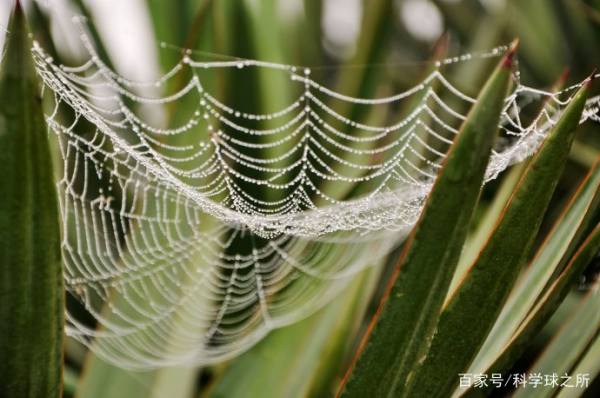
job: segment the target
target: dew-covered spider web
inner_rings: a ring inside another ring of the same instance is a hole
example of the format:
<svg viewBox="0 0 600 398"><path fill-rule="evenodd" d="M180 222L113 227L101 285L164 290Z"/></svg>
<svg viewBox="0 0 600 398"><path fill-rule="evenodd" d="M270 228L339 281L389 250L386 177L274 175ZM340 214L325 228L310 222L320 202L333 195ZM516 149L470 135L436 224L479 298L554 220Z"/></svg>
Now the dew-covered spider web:
<svg viewBox="0 0 600 398"><path fill-rule="evenodd" d="M210 364L230 358L249 348L271 330L301 319L328 302L353 275L388 254L405 236L416 221L450 145L475 98L464 93L443 74L445 66L502 56L505 48L438 61L424 79L408 91L372 99L350 97L319 84L308 69L253 60L206 61L188 51L164 77L151 83L128 80L110 69L100 59L86 35L81 36L90 60L78 66L57 65L36 42L33 49L36 68L54 105L46 117L63 166L59 186L66 288L79 305L67 310L67 334L92 349L100 357L121 367L138 369L187 364ZM579 84L555 93L522 85L515 69L512 89L506 98L500 126L501 133L487 169L486 182L494 178L507 167L530 156L554 124ZM270 113L252 113L241 99L268 95L247 82L258 73L278 84L288 84L293 97L280 99L280 109ZM598 97L589 99L582 120L599 120ZM218 84L224 82L235 95L224 95Z"/></svg>

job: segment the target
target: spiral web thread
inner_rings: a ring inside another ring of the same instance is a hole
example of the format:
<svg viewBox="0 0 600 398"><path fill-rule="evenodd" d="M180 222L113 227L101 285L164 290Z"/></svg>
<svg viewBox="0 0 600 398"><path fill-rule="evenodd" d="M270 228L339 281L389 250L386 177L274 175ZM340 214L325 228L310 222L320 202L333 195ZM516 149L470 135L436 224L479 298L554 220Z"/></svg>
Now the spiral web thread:
<svg viewBox="0 0 600 398"><path fill-rule="evenodd" d="M329 301L352 275L389 253L415 224L432 183L466 111L476 100L457 89L440 71L446 65L500 56L505 48L440 61L425 79L411 89L393 96L370 99L349 97L320 85L310 77L310 69L253 60L201 62L188 51L172 69L156 82L137 82L123 78L102 63L86 35L81 37L90 59L78 67L57 65L36 42L32 50L38 73L54 101L47 120L63 166L59 185L66 287L80 305L67 310L67 335L92 348L101 358L124 368L141 369L184 364L204 365L228 359L249 348L269 331L301 319ZM507 96L500 126L501 136L489 162L485 182L532 153L561 114L579 84L555 93L521 85L516 71L512 92ZM298 96L273 114L253 114L225 104L206 87L220 71L241 75L251 70L288 77ZM192 104L192 110L167 127L153 116L171 105ZM589 99L582 120L599 121L599 97ZM370 117L352 120L337 109L360 108ZM166 91L178 79L185 84L164 95L143 95L149 90ZM532 106L536 111L534 117L525 115Z"/></svg>

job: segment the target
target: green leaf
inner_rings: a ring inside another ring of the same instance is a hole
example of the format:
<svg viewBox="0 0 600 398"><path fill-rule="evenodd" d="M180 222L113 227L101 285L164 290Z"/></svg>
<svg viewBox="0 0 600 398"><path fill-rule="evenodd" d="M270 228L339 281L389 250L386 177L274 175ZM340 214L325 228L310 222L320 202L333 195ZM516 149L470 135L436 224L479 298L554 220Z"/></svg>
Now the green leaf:
<svg viewBox="0 0 600 398"><path fill-rule="evenodd" d="M455 2L450 2L442 0L433 0L444 16L449 34L454 38L454 32L464 38L460 41L466 45L464 52L476 52L483 48L491 48L506 40L504 34L506 30L505 13L489 13L484 10L480 1L474 0ZM466 93L476 92L489 76L490 63L486 62L468 62L456 64L448 70L453 79L458 84L457 88ZM454 96L449 96L445 101L453 105L457 111L463 112L464 103L455 100ZM480 21L476 24L468 23L475 20Z"/></svg>
<svg viewBox="0 0 600 398"><path fill-rule="evenodd" d="M470 21L479 20L485 17L484 6L477 0L469 0L456 2L440 0L433 0L433 1L444 15L446 21L446 25L456 31L459 36L464 39L469 39L473 37L477 24L474 24Z"/></svg>
<svg viewBox="0 0 600 398"><path fill-rule="evenodd" d="M567 22L563 25L569 28L571 34L565 37L572 45L571 52L575 53L576 59L571 62L585 64L589 63L598 65L600 61L600 50L596 45L597 36L595 23L591 19L589 15L591 7L586 4L581 0L572 1L566 0L562 0L560 10L564 13Z"/></svg>
<svg viewBox="0 0 600 398"><path fill-rule="evenodd" d="M88 353L86 363L75 392L75 397L88 398L102 398L106 397L117 398L159 398L169 395L179 398L192 398L195 386L195 380L198 370L193 367L166 367L149 371L134 371L117 367L102 360L92 353Z"/></svg>
<svg viewBox="0 0 600 398"><path fill-rule="evenodd" d="M89 353L86 360L86 364L76 390L76 397L89 398L111 397L120 398L150 397L152 389L152 380L153 376L152 372L132 372L107 363L97 357L93 353Z"/></svg>
<svg viewBox="0 0 600 398"><path fill-rule="evenodd" d="M563 33L558 14L554 3L546 0L508 0L507 5L507 22L515 35L521 38L522 46L521 57L522 63L533 70L537 79L542 78L551 83L555 76L559 75L564 64L566 50L563 39Z"/></svg>
<svg viewBox="0 0 600 398"><path fill-rule="evenodd" d="M368 65L378 62L385 56L393 25L391 20L394 16L393 0L374 0L365 9L356 48L356 52L347 65ZM372 96L375 92L376 84L381 77L375 68L344 68L341 72L337 91L350 95L364 97ZM345 104L336 109L342 114L353 113L360 113L353 104Z"/></svg>
<svg viewBox="0 0 600 398"><path fill-rule="evenodd" d="M74 395L76 391L76 385L78 381L79 374L71 368L67 366L63 369L64 373L64 396L70 397Z"/></svg>
<svg viewBox="0 0 600 398"><path fill-rule="evenodd" d="M30 44L22 10L18 5L14 14L0 81L0 165L1 169L0 190L2 197L0 206L0 395L8 397L60 397L62 388L62 347L64 296L60 251L60 237L57 199L47 133L39 95L39 88L30 53Z"/></svg>
<svg viewBox="0 0 600 398"><path fill-rule="evenodd" d="M541 329L563 301L569 291L571 286L594 257L600 249L600 225L597 225L579 248L570 262L538 301L528 316L522 323L517 331L497 359L484 373L488 374L504 372L519 358L532 339ZM465 393L464 397L479 397L486 396L485 389L472 389Z"/></svg>
<svg viewBox="0 0 600 398"><path fill-rule="evenodd" d="M468 238L464 248L446 300L449 300L484 246L489 236L495 227L496 222L511 197L512 193L519 182L524 171L527 165L527 160L516 165L503 177L502 184L496 193L492 202L486 210L482 218L478 223L474 231ZM559 78L550 91L557 92L563 88L568 74L566 70ZM550 112L553 112L548 107L550 100L544 100L541 105L540 111L546 109Z"/></svg>
<svg viewBox="0 0 600 398"><path fill-rule="evenodd" d="M573 144L571 154L572 154L571 159L575 161L581 165L587 168L592 168L596 160L600 155L600 150L591 145L576 140Z"/></svg>
<svg viewBox="0 0 600 398"><path fill-rule="evenodd" d="M587 87L583 87L575 97L531 161L500 217L493 232L484 248L441 314L436 335L426 359L412 386L428 396L446 396L458 382L457 374L467 369L493 325L530 252L544 215L567 159L575 128L578 126L587 96ZM412 389L408 395L415 396L417 392ZM464 325L470 325L467 330Z"/></svg>
<svg viewBox="0 0 600 398"><path fill-rule="evenodd" d="M567 374L576 375L570 372L582 354L593 340L600 328L600 295L597 291L591 290L582 301L582 302L568 321L548 345L534 364L527 372L531 374L551 375L555 373L559 375ZM554 396L556 389L552 388L542 388L534 389L525 387L517 390L513 398L541 398Z"/></svg>
<svg viewBox="0 0 600 398"><path fill-rule="evenodd" d="M294 32L301 40L299 47L296 51L299 59L306 63L319 65L323 63L323 57L321 45L323 40L321 24L324 11L323 8L323 0L302 0L304 8L303 18L297 24L294 28Z"/></svg>
<svg viewBox="0 0 600 398"><path fill-rule="evenodd" d="M509 85L511 58L514 52L514 47L502 61L484 87L455 140L431 192L420 219L410 236L400 261L368 332L361 345L361 351L342 395L349 397L377 396L382 397L400 396L410 378L412 370L426 353L434 333L438 315L441 308L457 263L460 252L468 231L468 226L480 191L487 162L498 128L499 119Z"/></svg>
<svg viewBox="0 0 600 398"><path fill-rule="evenodd" d="M489 366L512 337L519 325L526 317L540 295L551 280L552 276L569 261L585 234L589 232L590 224L593 228L594 218L600 206L600 161L598 161L574 195L569 204L531 263L510 294L505 305L497 319L494 327L488 336L483 346L470 367L470 371L481 372Z"/></svg>
<svg viewBox="0 0 600 398"><path fill-rule="evenodd" d="M180 0L176 2L167 2L160 0L147 0L147 6L150 17L151 17L156 39L163 42L177 46L183 47L189 44L187 40L190 31L191 19L195 15L189 12L189 7L188 0ZM181 54L179 51L163 50L158 53L163 71L168 71L181 59ZM202 2L203 8L210 0ZM198 37L193 37L194 40Z"/></svg>
<svg viewBox="0 0 600 398"><path fill-rule="evenodd" d="M600 361L597 360L600 358L600 334L597 334L594 340L583 357L575 368L571 371L570 375L576 375L578 374L583 375L588 374L589 376L590 382L597 379L598 375L600 375ZM577 398L581 397L581 389L569 388L564 388L555 396L558 398Z"/></svg>
<svg viewBox="0 0 600 398"><path fill-rule="evenodd" d="M524 171L526 163L521 163L514 166L504 177L502 184L496 193L492 202L486 210L482 218L479 222L474 232L468 237L462 252L457 269L454 275L446 300L450 299L468 272L469 269L486 243L487 239L494 228L497 220L508 202Z"/></svg>

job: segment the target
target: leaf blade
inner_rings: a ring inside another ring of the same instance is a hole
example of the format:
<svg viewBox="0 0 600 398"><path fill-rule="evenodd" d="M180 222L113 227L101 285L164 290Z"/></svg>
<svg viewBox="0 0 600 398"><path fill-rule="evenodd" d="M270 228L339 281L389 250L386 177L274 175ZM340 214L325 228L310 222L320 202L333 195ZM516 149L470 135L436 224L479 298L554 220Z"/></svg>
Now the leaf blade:
<svg viewBox="0 0 600 398"><path fill-rule="evenodd" d="M457 374L465 370L473 359L493 325L530 251L547 207L564 168L572 141L587 98L587 89L583 87L566 110L554 129L545 140L540 149L533 157L496 225L495 229L476 261L442 312L438 325L438 330L423 366L419 371L413 388L426 382L426 394L433 396L446 396L458 382ZM412 390L410 396L418 393ZM470 325L467 331L464 325Z"/></svg>
<svg viewBox="0 0 600 398"><path fill-rule="evenodd" d="M0 395L26 397L60 397L62 390L62 338L64 318L64 297L60 248L58 208L51 158L36 77L30 53L24 16L18 4L14 15L0 82L0 163L3 176L0 180L0 191L4 197L0 201L0 334Z"/></svg>
<svg viewBox="0 0 600 398"><path fill-rule="evenodd" d="M359 351L360 356L348 373L342 395L348 397L372 395L383 396L396 396L400 394L413 366L428 348L428 343L434 332L437 315L441 307L467 233L467 227L480 191L486 165L497 130L500 115L509 83L513 48L502 61L486 84L450 150L445 163L431 192L420 219L410 237L395 274L391 279L386 296L381 303L373 322L380 318L376 326L372 326L363 340L364 353Z"/></svg>
<svg viewBox="0 0 600 398"><path fill-rule="evenodd" d="M597 335L582 359L571 372L571 374L579 375L587 374L590 376L590 380L595 380L600 373L600 362L596 359L600 357L600 335ZM556 396L558 398L576 398L580 397L580 390L572 388L562 388Z"/></svg>
<svg viewBox="0 0 600 398"><path fill-rule="evenodd" d="M486 341L470 367L470 371L480 372L490 365L494 358L494 353L498 352L510 339L537 299L551 279L552 275L562 262L567 262L580 243L582 233L587 233L586 229L593 223L593 218L599 206L600 196L600 161L598 161L576 192L567 208L538 252L530 265L509 296L506 303Z"/></svg>
<svg viewBox="0 0 600 398"><path fill-rule="evenodd" d="M600 225L597 225L581 245L569 263L550 287L538 301L502 353L486 371L487 374L500 373L507 370L522 353L528 345L532 338L539 332L567 295L571 286L598 252L600 248ZM472 388L464 393L463 397L486 397L486 390Z"/></svg>
<svg viewBox="0 0 600 398"><path fill-rule="evenodd" d="M528 372L532 374L568 374L579 358L593 340L600 327L600 296L597 291L591 290L577 307L576 311L553 339L547 346ZM532 389L524 388L519 388L514 395L515 398L522 398L526 397L533 398L550 397L555 395L556 391L551 388Z"/></svg>

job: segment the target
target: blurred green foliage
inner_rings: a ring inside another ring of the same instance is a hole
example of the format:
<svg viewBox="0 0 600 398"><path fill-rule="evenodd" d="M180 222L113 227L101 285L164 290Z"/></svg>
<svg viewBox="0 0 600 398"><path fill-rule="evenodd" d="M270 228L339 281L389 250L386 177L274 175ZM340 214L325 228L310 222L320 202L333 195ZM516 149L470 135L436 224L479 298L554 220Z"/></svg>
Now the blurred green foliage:
<svg viewBox="0 0 600 398"><path fill-rule="evenodd" d="M159 58L155 62L165 72L180 58L180 51L162 48L161 43L208 53L310 66L315 79L347 95L366 97L401 91L412 86L431 64L423 61L440 58L440 53L451 55L488 49L520 37L521 43L518 58L521 79L536 87L550 87L567 67L571 70L568 84L583 80L600 62L600 0L456 0L372 0L343 2L330 0L181 0L175 1L147 0L145 6L154 31L153 41ZM258 397L326 397L334 394L380 297L398 255L397 251L372 271L359 276L334 302L311 317L295 325L275 331L253 349L228 363L205 369L164 369L143 373L130 372L105 364L70 341L66 346L66 395L88 398L103 397ZM210 88L235 107L258 113L275 111L293 95L287 83L255 71L240 79L223 72L212 79ZM542 222L535 246L540 244L580 182L597 161L600 151L599 125L587 124L579 128L566 167ZM568 316L559 311L540 336L535 337L543 322L521 342L523 349L509 361L516 369L525 370L535 361L539 369L556 358L556 344L548 348L548 354L539 356L539 351ZM57 47L54 54L66 63L78 57L60 46L55 37L56 23L44 7L30 11L32 30L46 48ZM447 71L461 89L475 96L491 72L491 65L485 61L453 67ZM446 36L423 39L406 20L435 19L432 15L413 14L407 3L426 3L440 19L439 32ZM475 214L473 231L485 224L486 214L497 213L500 188L507 178L503 177L485 188ZM88 16L95 44L108 65L114 64L84 0L65 0L77 12ZM339 111L357 120L385 119L388 113L403 113L406 109L387 109L381 114L364 114L360 108L348 107ZM174 125L194 107L184 101L179 107L166 109L167 120ZM331 26L336 13L358 15L355 22L357 34L348 26ZM569 362L569 369L595 369L582 349L576 360ZM580 312L584 313L592 299L573 288L568 295L576 302L582 301ZM330 31L348 29L346 45L341 47L333 41ZM578 317L568 318L570 328L559 335L567 339L571 329L577 330ZM330 186L323 189L338 190L337 195L353 195L346 187ZM590 282L598 276L593 265L584 274ZM588 346L597 351L597 337L590 337ZM598 213L592 213L590 224L598 223ZM560 269L552 280L562 282ZM358 9L354 13L344 7ZM593 230L584 233L593 237ZM590 390L599 386L597 380ZM338 4L337 10L328 6Z"/></svg>

